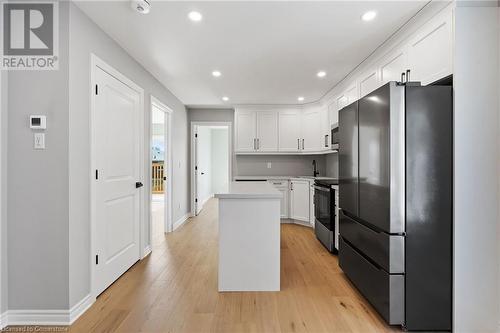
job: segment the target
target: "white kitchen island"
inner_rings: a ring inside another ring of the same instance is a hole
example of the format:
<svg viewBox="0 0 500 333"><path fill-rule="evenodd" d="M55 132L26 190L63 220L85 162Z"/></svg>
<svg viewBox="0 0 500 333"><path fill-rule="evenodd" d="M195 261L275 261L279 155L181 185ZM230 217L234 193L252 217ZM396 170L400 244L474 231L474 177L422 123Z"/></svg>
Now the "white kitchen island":
<svg viewBox="0 0 500 333"><path fill-rule="evenodd" d="M219 201L219 254L218 291L280 291L280 203L281 193L267 182L260 182L246 181L230 183L228 192L215 194Z"/></svg>

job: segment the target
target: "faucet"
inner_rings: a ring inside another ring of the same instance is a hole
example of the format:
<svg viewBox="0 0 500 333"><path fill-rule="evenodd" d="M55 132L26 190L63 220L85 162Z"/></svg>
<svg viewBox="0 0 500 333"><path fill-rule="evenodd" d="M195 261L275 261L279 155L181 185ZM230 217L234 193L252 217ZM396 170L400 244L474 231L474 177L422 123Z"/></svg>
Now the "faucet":
<svg viewBox="0 0 500 333"><path fill-rule="evenodd" d="M319 173L317 170L317 165L316 160L313 159L312 163L313 167L313 176L316 177L320 174Z"/></svg>

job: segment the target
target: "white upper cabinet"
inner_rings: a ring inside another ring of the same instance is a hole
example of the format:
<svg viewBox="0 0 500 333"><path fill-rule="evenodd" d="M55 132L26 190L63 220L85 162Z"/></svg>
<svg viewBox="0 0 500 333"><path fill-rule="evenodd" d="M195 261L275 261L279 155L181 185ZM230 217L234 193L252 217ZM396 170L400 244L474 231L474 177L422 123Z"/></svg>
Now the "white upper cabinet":
<svg viewBox="0 0 500 333"><path fill-rule="evenodd" d="M344 94L346 96L347 100L347 104L343 106L346 106L350 104L359 99L358 88L356 82L354 85L349 88L348 88Z"/></svg>
<svg viewBox="0 0 500 333"><path fill-rule="evenodd" d="M327 107L328 107L329 119L330 124L334 124L338 123L338 112L339 110L337 106L337 101L335 100L329 103Z"/></svg>
<svg viewBox="0 0 500 333"><path fill-rule="evenodd" d="M380 66L380 77L381 85L385 84L390 81L401 81L401 73L405 72L408 68L407 61L407 52L405 52L405 49L398 49L397 51L389 53L387 56L382 59Z"/></svg>
<svg viewBox="0 0 500 333"><path fill-rule="evenodd" d="M303 111L302 120L302 139L301 146L303 151L318 151L322 149L322 142L321 115L320 108L316 107L312 107L314 108L307 109Z"/></svg>
<svg viewBox="0 0 500 333"><path fill-rule="evenodd" d="M320 123L323 136L322 141L321 150L328 150L330 149L331 135L330 116L329 112L328 105L323 105L320 110Z"/></svg>
<svg viewBox="0 0 500 333"><path fill-rule="evenodd" d="M278 151L278 111L258 111L257 114L257 140L256 147L258 151L267 152Z"/></svg>
<svg viewBox="0 0 500 333"><path fill-rule="evenodd" d="M295 109L291 109L287 110L283 110L279 111L279 121L278 119L279 127L279 151L286 152L297 152L301 150L301 110Z"/></svg>
<svg viewBox="0 0 500 333"><path fill-rule="evenodd" d="M256 150L257 128L257 116L255 111L247 110L237 110L235 113L235 150L239 152L253 152Z"/></svg>
<svg viewBox="0 0 500 333"><path fill-rule="evenodd" d="M425 85L452 74L452 14L450 12L445 15L439 15L426 24L410 41L408 47L408 68L411 70L410 75L410 81L419 81Z"/></svg>
<svg viewBox="0 0 500 333"><path fill-rule="evenodd" d="M378 72L376 68L366 72L365 74L361 76L359 80L360 98L370 93L375 90L380 86L380 82Z"/></svg>

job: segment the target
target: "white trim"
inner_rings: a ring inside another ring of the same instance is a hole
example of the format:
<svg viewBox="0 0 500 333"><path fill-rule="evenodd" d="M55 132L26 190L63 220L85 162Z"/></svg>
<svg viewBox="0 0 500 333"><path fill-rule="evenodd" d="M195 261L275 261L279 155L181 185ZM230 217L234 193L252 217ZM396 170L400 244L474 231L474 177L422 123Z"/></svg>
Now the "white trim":
<svg viewBox="0 0 500 333"><path fill-rule="evenodd" d="M0 314L0 330L2 329L8 325L7 318L7 311L6 311Z"/></svg>
<svg viewBox="0 0 500 333"><path fill-rule="evenodd" d="M90 276L91 296L94 300L97 296L95 288L95 259L96 247L94 234L96 230L95 222L95 182L94 178L95 162L95 135L93 125L95 121L95 98L94 89L96 82L96 69L99 68L117 79L139 93L140 99L139 103L142 113L144 113L144 90L120 72L109 65L91 52L90 57L90 84L89 88L90 108L90 119L89 123L90 129L90 171L89 175L90 189L90 231L90 251L89 255L90 267ZM144 229L146 218L145 200L144 189L139 194L140 219L139 238L139 249L138 258L140 260L144 246L143 236L145 232ZM144 139L145 135L144 122L144 116L140 117L140 127L142 130L142 135L139 135L140 139L139 146L139 156L144 156ZM144 164L141 160L139 174L141 179L145 179Z"/></svg>
<svg viewBox="0 0 500 333"><path fill-rule="evenodd" d="M53 325L68 326L72 324L87 310L92 306L95 301L89 294L68 310L10 310L5 312L0 315L0 329L1 329L7 326L18 325Z"/></svg>
<svg viewBox="0 0 500 333"><path fill-rule="evenodd" d="M76 304L69 310L69 322L70 326L73 323L85 312L94 304L95 300L96 299L92 298L90 294L86 296Z"/></svg>
<svg viewBox="0 0 500 333"><path fill-rule="evenodd" d="M184 224L192 215L191 213L187 213L176 221L174 222L173 227L173 231L174 231Z"/></svg>
<svg viewBox="0 0 500 333"><path fill-rule="evenodd" d="M151 95L150 116L150 124L149 139L150 143L148 149L147 157L150 162L150 166L148 172L149 185L147 187L149 194L149 202L150 202L148 215L149 217L150 235L150 239L152 239L152 229L151 212L152 196L151 185L152 173L151 175L152 164L150 152L151 148L152 133L152 107L155 106L165 113L165 119L166 151L167 155L165 156L167 167L167 184L166 193L168 194L165 201L166 207L166 215L164 228L165 232L172 232L174 228L173 217L173 184L172 186L173 178L173 167L172 144L172 116L173 110L158 99Z"/></svg>
<svg viewBox="0 0 500 333"><path fill-rule="evenodd" d="M148 255L152 253L152 249L151 245L147 245L143 250L143 254L141 258L142 259L143 259L148 256Z"/></svg>
<svg viewBox="0 0 500 333"><path fill-rule="evenodd" d="M232 179L232 164L234 156L233 145L233 137L232 122L192 121L191 120L190 128L191 128L190 135L190 146L191 164L190 168L191 172L191 215L196 217L196 205L195 201L196 195L196 188L195 159L196 155L195 144L195 133L196 127L201 126L223 126L228 128L228 183L231 183Z"/></svg>

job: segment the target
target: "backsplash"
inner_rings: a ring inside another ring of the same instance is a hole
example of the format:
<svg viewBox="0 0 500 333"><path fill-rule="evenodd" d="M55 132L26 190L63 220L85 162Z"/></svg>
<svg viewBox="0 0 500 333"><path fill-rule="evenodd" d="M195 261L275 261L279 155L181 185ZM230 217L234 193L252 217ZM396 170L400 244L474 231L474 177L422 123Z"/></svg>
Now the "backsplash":
<svg viewBox="0 0 500 333"><path fill-rule="evenodd" d="M338 178L338 153L334 153L336 154L330 154L326 155L325 159L326 161L326 175L327 177Z"/></svg>
<svg viewBox="0 0 500 333"><path fill-rule="evenodd" d="M313 175L313 168L312 161L316 159L317 169L320 173L320 176L325 176L327 175L325 155L317 155L313 156L309 155L242 155L236 155L236 162L234 168L233 167L234 172L233 176L306 176ZM271 168L268 168L268 163L271 163Z"/></svg>

